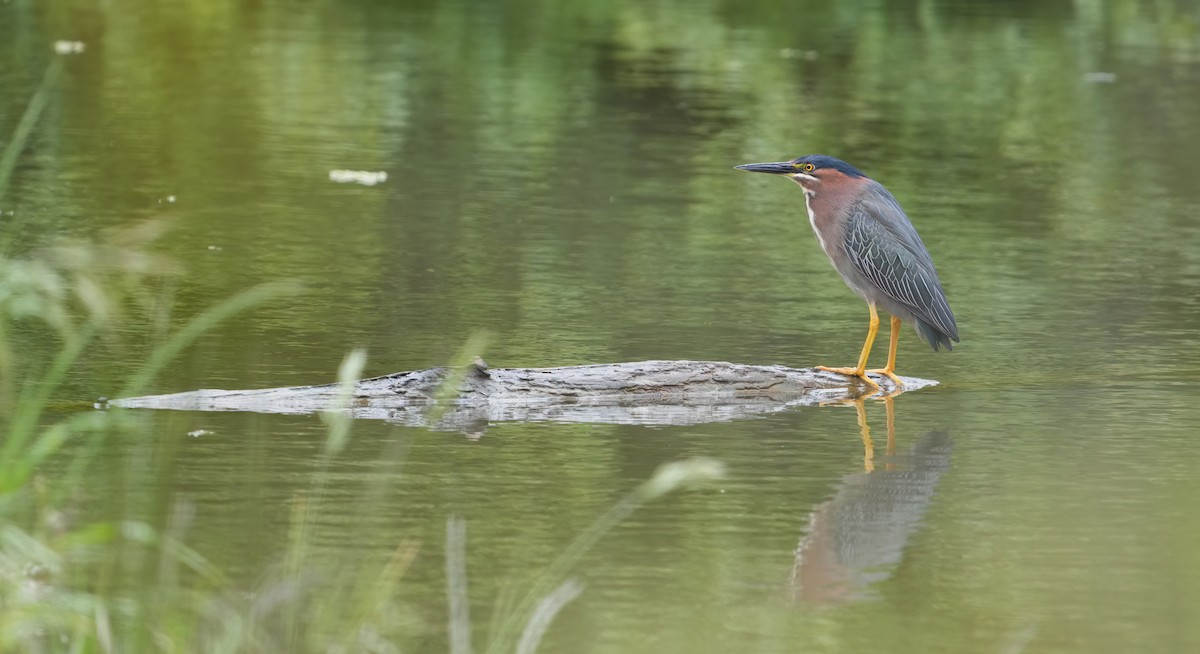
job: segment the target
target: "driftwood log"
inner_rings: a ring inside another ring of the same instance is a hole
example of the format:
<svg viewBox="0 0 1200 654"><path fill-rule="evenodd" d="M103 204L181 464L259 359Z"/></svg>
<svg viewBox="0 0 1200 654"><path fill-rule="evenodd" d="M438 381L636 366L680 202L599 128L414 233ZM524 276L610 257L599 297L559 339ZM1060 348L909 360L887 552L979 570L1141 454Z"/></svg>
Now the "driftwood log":
<svg viewBox="0 0 1200 654"><path fill-rule="evenodd" d="M356 381L349 407L338 406L338 386L333 384L249 390L206 390L119 399L108 404L119 407L208 411L241 411L267 413L306 414L341 408L358 418L381 419L400 424L481 434L489 423L505 421L540 421L659 425L681 425L728 421L802 406L856 399L876 392L853 377L811 368L797 369L781 366L763 366L704 361L649 361L548 368L490 368L479 360L464 370L441 367L389 375ZM937 384L929 379L905 378L902 390L885 377L872 375L883 395Z"/></svg>

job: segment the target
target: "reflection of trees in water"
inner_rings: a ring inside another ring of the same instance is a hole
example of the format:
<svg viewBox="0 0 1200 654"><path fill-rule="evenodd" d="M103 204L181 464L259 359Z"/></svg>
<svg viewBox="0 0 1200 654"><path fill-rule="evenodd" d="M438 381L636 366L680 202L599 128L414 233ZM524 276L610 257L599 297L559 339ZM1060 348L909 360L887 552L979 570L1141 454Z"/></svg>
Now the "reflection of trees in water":
<svg viewBox="0 0 1200 654"><path fill-rule="evenodd" d="M877 459L862 400L855 402L865 450L864 471L844 477L833 498L815 508L796 552L792 578L794 596L802 601L825 602L857 599L868 595L870 585L888 578L902 559L907 540L919 527L943 472L948 469L953 444L948 434L936 431L925 434L907 452L896 454L893 401L889 398L884 400L887 408L887 441L885 453Z"/></svg>
<svg viewBox="0 0 1200 654"><path fill-rule="evenodd" d="M43 163L20 168L13 186L49 208L29 219L73 226L81 216L121 221L155 207L156 193L183 192L177 211L202 210L205 230L168 235L163 248L186 262L215 234L225 243L343 243L342 247L269 247L247 267L213 263L202 269L207 297L181 296L180 315L253 282L315 273L308 302L263 308L284 336L302 330L306 349L318 337L341 350L348 330L376 329L377 351L403 332L409 361L436 361L465 334L484 325L502 335L496 347L523 365L593 361L629 353L631 341L705 343L713 332L688 326L750 314L762 334L792 334L800 313L785 303L766 311L746 298L797 298L796 273L825 269L824 260L795 256L803 231L778 233L757 222L745 223L748 183L727 169L747 156L782 156L808 142L865 166L902 198L927 198L909 209L922 217L939 257L976 252L977 243L1061 229L1117 256L1127 255L1123 214L1098 205L1111 190L1092 162L1123 159L1131 152L1177 152L1176 167L1147 156L1138 186L1158 198L1191 191L1190 150L1194 94L1138 92L1101 101L1079 75L1104 63L1121 84L1163 60L1195 57L1195 2L920 3L920 21L898 20L896 3L875 3L515 2L304 3L225 3L179 0L167 11L130 11L116 4L93 3L82 13L50 3L8 3L1 27L2 115L19 116L38 81L49 43L67 33L89 44L63 89L62 126L38 143ZM943 259L955 271L953 287L975 289L977 307L1010 301L998 279L1021 274L1025 259ZM344 166L389 172L388 184L369 194L313 182ZM113 133L137 134L124 148L111 146ZM1186 239L1163 260L1190 257ZM664 336L647 340L640 332L665 323ZM681 356L649 346L635 356ZM987 202L979 194L998 185L1007 191ZM677 176L680 162L695 167L695 176ZM969 207L970 230L958 218Z"/></svg>

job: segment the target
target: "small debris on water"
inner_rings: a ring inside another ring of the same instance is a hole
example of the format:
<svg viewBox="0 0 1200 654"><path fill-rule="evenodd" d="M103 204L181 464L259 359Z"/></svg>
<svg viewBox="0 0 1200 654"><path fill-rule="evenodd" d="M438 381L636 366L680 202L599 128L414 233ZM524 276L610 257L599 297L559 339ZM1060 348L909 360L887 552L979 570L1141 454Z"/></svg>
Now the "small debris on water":
<svg viewBox="0 0 1200 654"><path fill-rule="evenodd" d="M1088 72L1083 75L1083 81L1087 83L1104 84L1114 83L1116 80L1116 74L1112 72Z"/></svg>
<svg viewBox="0 0 1200 654"><path fill-rule="evenodd" d="M214 433L210 430L202 429L197 429L186 433L190 437L197 438L206 435L210 435Z"/></svg>
<svg viewBox="0 0 1200 654"><path fill-rule="evenodd" d="M84 42L78 41L59 40L54 43L54 49L57 54L62 55L80 54L85 51L86 46Z"/></svg>
<svg viewBox="0 0 1200 654"><path fill-rule="evenodd" d="M364 171L336 169L329 172L329 179L338 183L357 183L362 185L371 186L381 183L387 180L387 173L383 171Z"/></svg>
<svg viewBox="0 0 1200 654"><path fill-rule="evenodd" d="M216 245L208 245L207 248L210 251L221 251L224 249L220 246Z"/></svg>

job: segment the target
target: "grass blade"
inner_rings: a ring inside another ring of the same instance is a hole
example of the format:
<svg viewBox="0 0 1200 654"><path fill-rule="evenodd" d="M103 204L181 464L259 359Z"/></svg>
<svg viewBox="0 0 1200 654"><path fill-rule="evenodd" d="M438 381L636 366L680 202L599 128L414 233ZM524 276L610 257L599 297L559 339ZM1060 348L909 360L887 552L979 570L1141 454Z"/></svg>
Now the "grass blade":
<svg viewBox="0 0 1200 654"><path fill-rule="evenodd" d="M542 637L558 614L564 607L578 597L583 592L583 585L574 579L568 579L542 600L528 622L516 649L517 654L535 654Z"/></svg>
<svg viewBox="0 0 1200 654"><path fill-rule="evenodd" d="M160 347L155 350L147 363L124 387L117 397L130 397L141 394L157 374L184 349L204 333L225 320L241 312L274 298L298 294L300 287L293 283L284 282L263 284L244 291L222 302L189 321L184 327L173 335Z"/></svg>
<svg viewBox="0 0 1200 654"><path fill-rule="evenodd" d="M449 630L451 654L471 654L471 628L469 612L468 585L466 563L466 522L461 518L452 516L447 519L446 536L446 564L447 592L449 604Z"/></svg>
<svg viewBox="0 0 1200 654"><path fill-rule="evenodd" d="M0 156L0 201L4 198L19 155L24 149L30 135L49 101L51 92L62 72L63 66L63 58L55 58L46 69L42 81L32 97L14 132L13 136Z"/></svg>

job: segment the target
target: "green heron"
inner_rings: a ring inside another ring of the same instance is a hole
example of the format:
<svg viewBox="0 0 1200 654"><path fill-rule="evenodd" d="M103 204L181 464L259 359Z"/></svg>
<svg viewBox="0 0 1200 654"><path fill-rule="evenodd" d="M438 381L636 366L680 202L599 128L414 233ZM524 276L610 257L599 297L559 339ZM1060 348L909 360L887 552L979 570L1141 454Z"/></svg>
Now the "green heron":
<svg viewBox="0 0 1200 654"><path fill-rule="evenodd" d="M868 303L870 314L868 333L856 367L834 368L823 366L819 369L856 376L877 389L879 385L867 377L868 372L881 373L902 386L894 371L901 321L911 322L920 337L937 351L943 344L949 351L959 339L955 319L942 288L930 255L895 197L883 186L844 161L824 155L808 155L786 162L746 164L735 167L743 170L787 176L803 188L810 223L822 248L847 285ZM891 314L890 346L886 367L867 371L867 360L879 327L876 306Z"/></svg>

